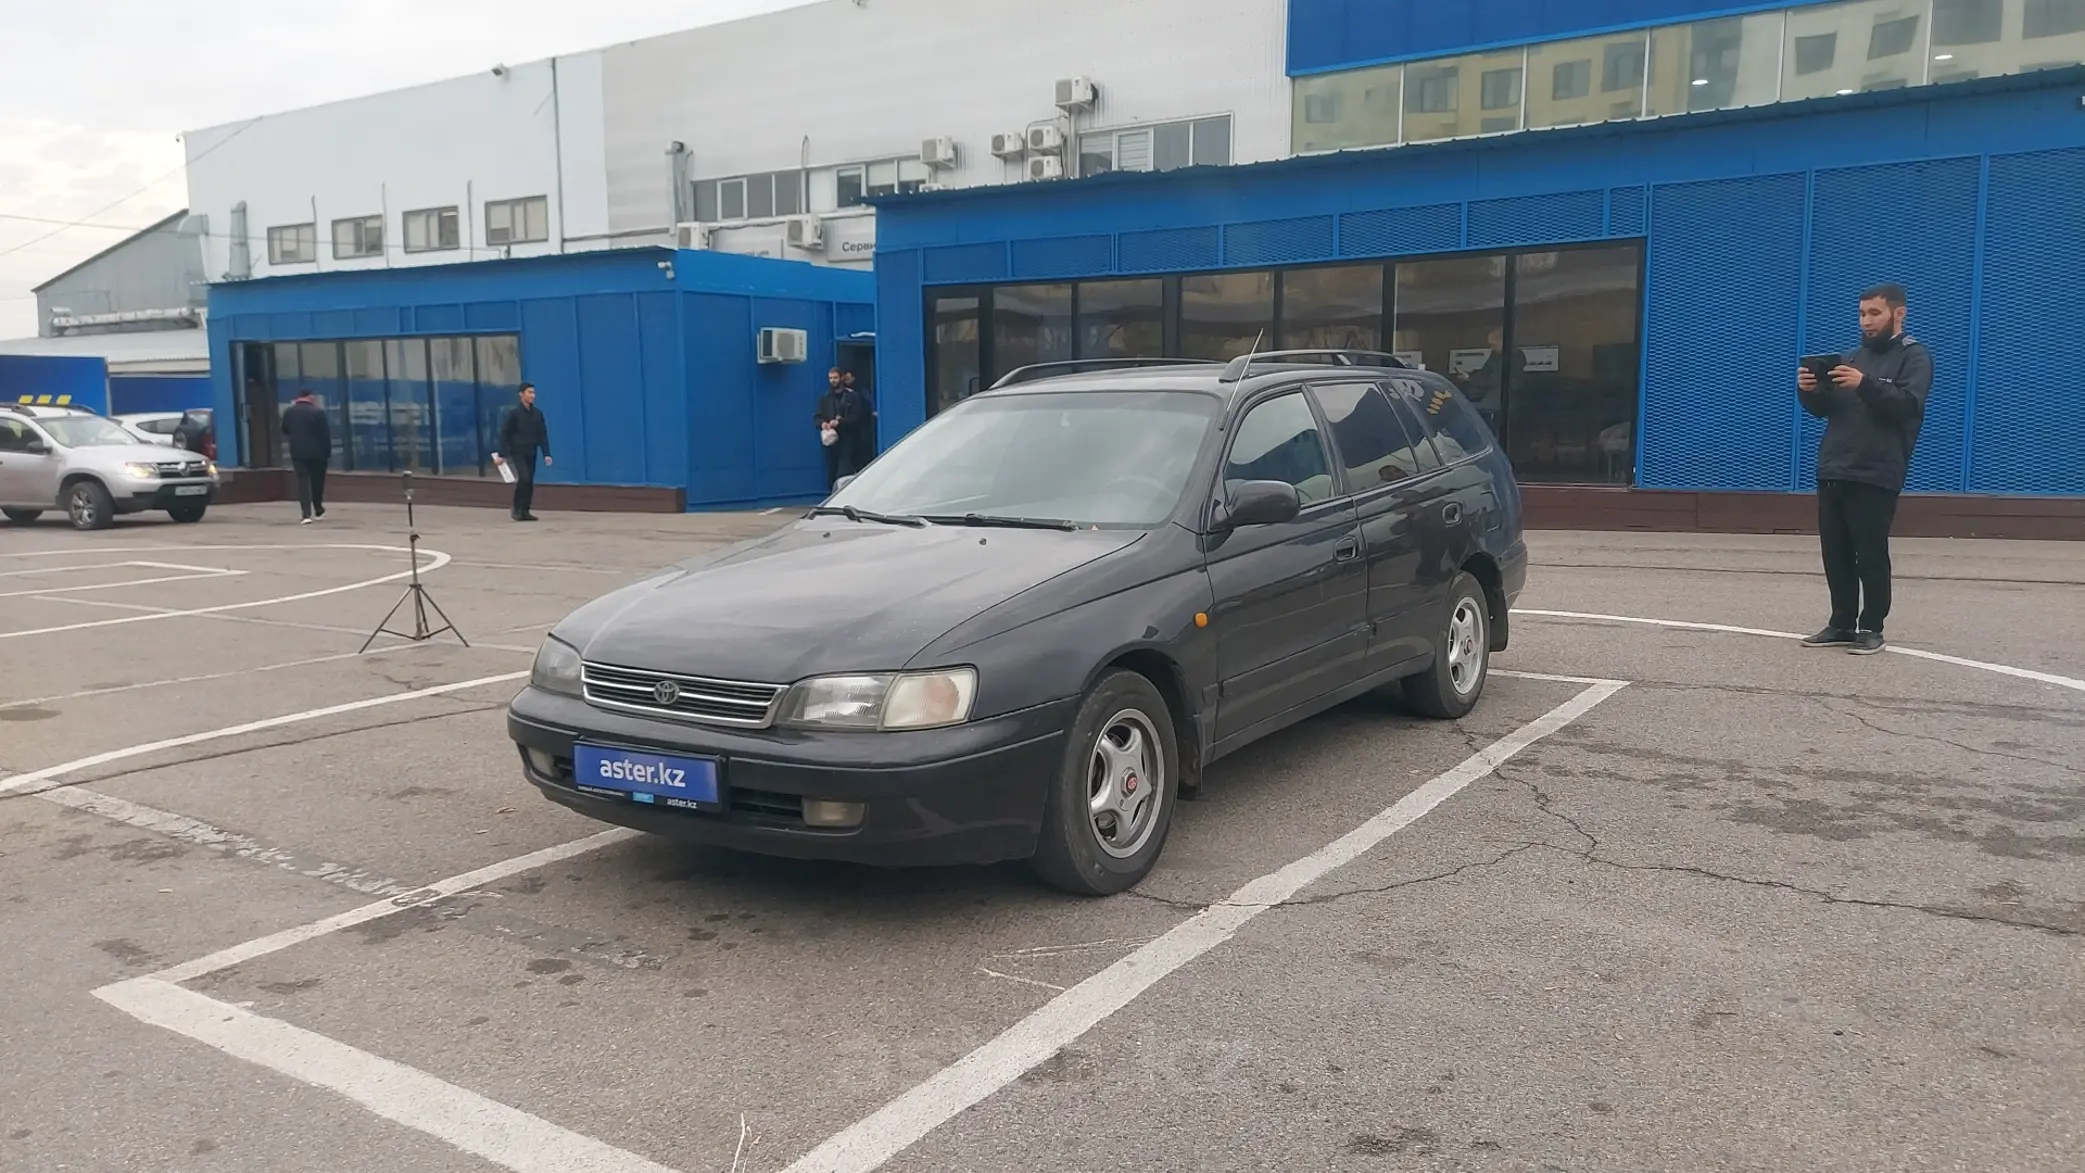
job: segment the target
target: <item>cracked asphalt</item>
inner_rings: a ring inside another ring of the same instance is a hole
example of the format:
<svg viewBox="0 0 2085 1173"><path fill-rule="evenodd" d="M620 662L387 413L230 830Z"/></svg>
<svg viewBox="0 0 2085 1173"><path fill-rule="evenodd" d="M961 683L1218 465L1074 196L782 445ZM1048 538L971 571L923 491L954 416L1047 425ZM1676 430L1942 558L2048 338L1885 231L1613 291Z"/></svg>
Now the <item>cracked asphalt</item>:
<svg viewBox="0 0 2085 1173"><path fill-rule="evenodd" d="M2085 1167L2085 691L1902 654L1860 659L1760 636L1523 614L1500 669L1626 680L1629 686L1232 937L887 1164L890 1170L2055 1171ZM1360 701L1227 759L1179 818L1162 867L1135 894L1070 901L1009 868L892 872L746 858L636 838L198 978L190 988L389 1059L676 1170L777 1169L1242 885L1311 853L1579 691L1567 683L1497 676L1476 715L1443 725ZM496 1167L321 1090L132 1019L90 996L95 988L597 831L522 785L500 727L506 681L108 761L53 779L51 794L0 798L0 1055L0 1170L484 1170ZM329 590L396 571L400 520L381 508L341 505L321 528L298 530L277 506L222 509L200 528L136 523L86 538L50 526L0 531L0 571L34 570L37 586L116 581L127 558L244 571L207 580L10 598L0 616L0 772L24 773L169 737L523 670L539 634L573 605L657 565L778 523L775 517L561 517L513 528L493 512L423 509L424 544L456 558L426 582L470 640L350 655L398 595L395 583L201 615L157 615ZM1535 534L1527 609L1807 631L1820 623L1824 593L1808 539L1716 536ZM1900 541L1893 639L1907 647L2074 678L2085 677L2085 547L2054 544ZM145 614L123 625L30 632Z"/></svg>

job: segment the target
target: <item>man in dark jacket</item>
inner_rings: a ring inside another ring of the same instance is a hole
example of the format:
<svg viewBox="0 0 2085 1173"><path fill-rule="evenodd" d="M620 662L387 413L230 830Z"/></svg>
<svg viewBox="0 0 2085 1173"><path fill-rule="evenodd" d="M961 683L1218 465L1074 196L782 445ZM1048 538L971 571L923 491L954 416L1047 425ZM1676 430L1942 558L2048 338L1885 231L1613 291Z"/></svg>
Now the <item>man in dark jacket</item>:
<svg viewBox="0 0 2085 1173"><path fill-rule="evenodd" d="M537 520L532 510L536 458L540 452L544 465L553 464L545 416L535 405L536 391L532 383L523 383L520 388L518 403L508 411L501 424L493 457L495 464L505 464L514 475L512 516L515 521L532 522Z"/></svg>
<svg viewBox="0 0 2085 1173"><path fill-rule="evenodd" d="M846 383L844 373L837 367L829 371L829 392L820 398L815 414L826 459L829 489L833 488L841 477L853 475L860 467L857 456L861 442L861 432L866 419L866 406L860 394Z"/></svg>
<svg viewBox="0 0 2085 1173"><path fill-rule="evenodd" d="M1844 647L1859 656L1883 650L1883 625L1891 606L1890 530L1923 419L1933 375L1933 363L1925 347L1905 332L1906 294L1899 285L1881 285L1864 293L1859 304L1863 346L1842 358L1823 383L1807 368L1798 373L1799 399L1805 411L1827 421L1817 460L1820 542L1833 610L1826 628L1802 642L1808 647Z"/></svg>
<svg viewBox="0 0 2085 1173"><path fill-rule="evenodd" d="M303 524L311 524L326 513L323 498L326 475L332 449L329 419L311 391L307 389L301 391L281 416L281 428L295 472Z"/></svg>

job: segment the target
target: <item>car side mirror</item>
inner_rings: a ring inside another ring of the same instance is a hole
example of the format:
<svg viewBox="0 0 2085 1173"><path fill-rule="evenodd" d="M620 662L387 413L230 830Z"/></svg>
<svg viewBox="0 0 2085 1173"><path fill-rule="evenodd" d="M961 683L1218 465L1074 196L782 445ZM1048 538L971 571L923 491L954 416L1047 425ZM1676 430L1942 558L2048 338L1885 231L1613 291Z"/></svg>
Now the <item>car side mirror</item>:
<svg viewBox="0 0 2085 1173"><path fill-rule="evenodd" d="M1220 528L1226 529L1279 524L1295 519L1301 513L1301 501L1295 486L1281 481L1245 481L1237 484L1232 490L1227 504L1220 518Z"/></svg>
<svg viewBox="0 0 2085 1173"><path fill-rule="evenodd" d="M23 450L30 455L48 455L51 447L38 437L28 437L25 442Z"/></svg>
<svg viewBox="0 0 2085 1173"><path fill-rule="evenodd" d="M836 493L847 488L856 478L852 474L840 477L834 482L833 492Z"/></svg>

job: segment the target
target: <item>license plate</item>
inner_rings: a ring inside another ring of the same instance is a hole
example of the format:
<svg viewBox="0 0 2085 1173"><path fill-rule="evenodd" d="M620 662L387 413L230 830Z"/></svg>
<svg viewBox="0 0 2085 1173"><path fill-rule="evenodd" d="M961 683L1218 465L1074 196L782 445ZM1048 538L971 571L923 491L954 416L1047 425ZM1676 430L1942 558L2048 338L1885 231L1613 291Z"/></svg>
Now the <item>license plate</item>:
<svg viewBox="0 0 2085 1173"><path fill-rule="evenodd" d="M719 763L713 759L684 757L583 745L574 746L574 783L584 789L606 791L626 795L638 803L699 808L716 808L720 803Z"/></svg>
<svg viewBox="0 0 2085 1173"><path fill-rule="evenodd" d="M174 496L199 496L206 495L210 489L207 485L183 485L174 488Z"/></svg>

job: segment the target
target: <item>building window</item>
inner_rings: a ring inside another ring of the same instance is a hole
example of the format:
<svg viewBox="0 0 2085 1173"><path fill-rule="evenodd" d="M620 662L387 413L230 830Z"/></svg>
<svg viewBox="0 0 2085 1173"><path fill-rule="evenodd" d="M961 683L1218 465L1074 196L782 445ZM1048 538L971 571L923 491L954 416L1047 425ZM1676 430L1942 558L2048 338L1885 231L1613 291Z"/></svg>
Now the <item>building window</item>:
<svg viewBox="0 0 2085 1173"><path fill-rule="evenodd" d="M1832 32L1794 38L1794 66L1796 74L1807 75L1830 69L1835 60L1837 34Z"/></svg>
<svg viewBox="0 0 2085 1173"><path fill-rule="evenodd" d="M332 222L333 254L336 259L351 259L378 256L384 252L384 220L380 215L336 220Z"/></svg>
<svg viewBox="0 0 2085 1173"><path fill-rule="evenodd" d="M1647 35L1636 32L1531 46L1527 52L1526 75L1531 78L1550 77L1550 86L1536 84L1526 91L1525 124L1529 129L1590 124L1621 118L1641 116Z"/></svg>
<svg viewBox="0 0 2085 1173"><path fill-rule="evenodd" d="M2085 0L2025 0L2023 24L2023 38L2034 39L2085 32Z"/></svg>
<svg viewBox="0 0 2085 1173"><path fill-rule="evenodd" d="M476 337L388 338L239 345L233 351L246 354L249 371L257 371L248 393L276 406L277 416L303 391L311 391L332 425L335 468L352 471L410 471L451 476L488 476L497 422L514 402L520 380L518 335ZM273 426L276 464L287 464L287 450ZM246 435L247 451L264 452ZM254 352L265 354L266 363L254 363Z"/></svg>
<svg viewBox="0 0 2085 1173"><path fill-rule="evenodd" d="M1780 97L1785 15L1778 12L1752 16L1725 18L1653 30L1650 55L1649 115L1661 115L1738 108L1775 103Z"/></svg>
<svg viewBox="0 0 2085 1173"><path fill-rule="evenodd" d="M931 384L928 390L928 414L939 414L980 390L983 371L981 320L982 297L974 293L937 294L930 299L927 313L929 357L927 368Z"/></svg>
<svg viewBox="0 0 2085 1173"><path fill-rule="evenodd" d="M267 232L270 264L281 265L316 262L316 226L312 223L270 227Z"/></svg>
<svg viewBox="0 0 2085 1173"><path fill-rule="evenodd" d="M1552 100L1561 102L1585 97L1591 92L1592 64L1590 58L1558 63L1552 70Z"/></svg>
<svg viewBox="0 0 2085 1173"><path fill-rule="evenodd" d="M1491 111L1517 109L1521 100L1521 69L1516 68L1487 71L1482 75L1480 89L1481 106L1484 110Z"/></svg>
<svg viewBox="0 0 2085 1173"><path fill-rule="evenodd" d="M1646 72L1646 40L1640 35L1628 41L1608 44L1604 48L1601 90L1605 93L1640 90L1645 80Z"/></svg>
<svg viewBox="0 0 2085 1173"><path fill-rule="evenodd" d="M487 244L494 247L516 244L542 242L549 240L547 197L538 196L504 201L488 201L485 206Z"/></svg>
<svg viewBox="0 0 2085 1173"><path fill-rule="evenodd" d="M1991 43L2000 40L2003 31L2005 11L2004 0L1934 0L1932 35L1932 44L1937 48Z"/></svg>
<svg viewBox="0 0 2085 1173"><path fill-rule="evenodd" d="M1392 65L1329 75L1299 78L1294 81L1293 150L1304 152L1398 144L1400 140L1403 66ZM1156 159L1164 159L1170 148L1162 131L1154 144Z"/></svg>
<svg viewBox="0 0 2085 1173"><path fill-rule="evenodd" d="M839 208L862 206L867 194L867 169L863 165L838 168L836 174L836 203Z"/></svg>
<svg viewBox="0 0 2085 1173"><path fill-rule="evenodd" d="M460 248L460 212L456 207L408 211L404 217L404 251L411 253L454 250Z"/></svg>
<svg viewBox="0 0 2085 1173"><path fill-rule="evenodd" d="M1275 346L1288 349L1321 348L1377 350L1381 348L1386 270L1380 264L1289 270L1281 274L1280 320Z"/></svg>
<svg viewBox="0 0 2085 1173"><path fill-rule="evenodd" d="M1451 114L1456 112L1459 86L1458 69L1451 67L1433 67L1413 70L1409 108L1412 113L1425 114Z"/></svg>
<svg viewBox="0 0 2085 1173"><path fill-rule="evenodd" d="M1868 60L1878 60L1911 52L1916 42L1920 17L1916 15L1877 22L1871 32L1868 53Z"/></svg>
<svg viewBox="0 0 2085 1173"><path fill-rule="evenodd" d="M1083 282L1076 287L1077 358L1148 357L1164 355L1164 282L1158 278Z"/></svg>
<svg viewBox="0 0 2085 1173"><path fill-rule="evenodd" d="M993 291L992 310L993 373L995 378L1027 365L1070 360L1075 356L1073 286L1069 284L1002 286Z"/></svg>
<svg viewBox="0 0 2085 1173"><path fill-rule="evenodd" d="M1180 279L1180 355L1188 358L1224 360L1240 357L1255 349L1272 349L1275 275L1267 272L1194 274Z"/></svg>

